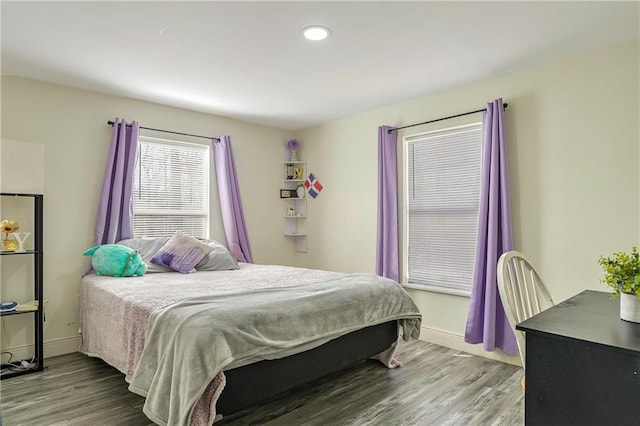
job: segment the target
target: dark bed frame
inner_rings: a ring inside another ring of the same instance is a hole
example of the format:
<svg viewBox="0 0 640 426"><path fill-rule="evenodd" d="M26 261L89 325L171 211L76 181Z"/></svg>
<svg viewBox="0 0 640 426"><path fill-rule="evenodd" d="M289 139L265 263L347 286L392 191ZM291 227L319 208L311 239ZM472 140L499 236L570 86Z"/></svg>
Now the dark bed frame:
<svg viewBox="0 0 640 426"><path fill-rule="evenodd" d="M398 324L396 320L364 328L339 337L311 350L276 360L267 360L225 371L227 383L216 404L216 412L225 417L261 403L295 387L349 367L389 348L398 339Z"/></svg>

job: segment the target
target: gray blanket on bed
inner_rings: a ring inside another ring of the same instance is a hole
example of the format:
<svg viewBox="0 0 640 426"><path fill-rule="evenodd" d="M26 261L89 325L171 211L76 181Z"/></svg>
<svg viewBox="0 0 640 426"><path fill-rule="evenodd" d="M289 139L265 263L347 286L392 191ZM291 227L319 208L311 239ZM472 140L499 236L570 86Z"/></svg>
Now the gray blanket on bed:
<svg viewBox="0 0 640 426"><path fill-rule="evenodd" d="M200 297L183 300L154 312L149 319L145 346L129 390L145 397L144 413L159 424L189 425L194 406L213 378L228 364L261 355L271 354L319 339L339 336L364 327L398 319L403 329L404 340L419 338L421 316L419 310L401 286L390 280L370 274L353 274L340 279L301 286L257 290L243 293Z"/></svg>

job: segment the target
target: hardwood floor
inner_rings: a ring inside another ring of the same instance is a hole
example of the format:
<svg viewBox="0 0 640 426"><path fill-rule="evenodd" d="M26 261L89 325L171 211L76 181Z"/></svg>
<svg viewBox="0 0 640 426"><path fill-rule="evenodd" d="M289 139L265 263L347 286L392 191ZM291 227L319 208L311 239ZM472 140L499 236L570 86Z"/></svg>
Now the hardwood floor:
<svg viewBox="0 0 640 426"><path fill-rule="evenodd" d="M376 361L367 361L347 370L316 381L264 404L223 420L216 425L416 425L523 425L523 396L520 386L523 370L514 366L457 352L451 349L420 341L401 343L397 356L404 365L390 371ZM19 425L153 425L142 412L143 398L129 392L123 375L102 361L76 353L48 359L46 371L1 381L2 424L6 426Z"/></svg>

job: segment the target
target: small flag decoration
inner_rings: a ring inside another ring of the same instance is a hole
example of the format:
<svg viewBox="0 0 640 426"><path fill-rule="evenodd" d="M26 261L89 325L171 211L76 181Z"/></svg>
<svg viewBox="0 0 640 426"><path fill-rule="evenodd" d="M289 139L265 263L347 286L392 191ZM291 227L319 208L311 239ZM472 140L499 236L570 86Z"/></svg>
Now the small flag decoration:
<svg viewBox="0 0 640 426"><path fill-rule="evenodd" d="M308 177L304 183L304 185L307 189L308 192L311 197L316 198L319 194L322 191L323 187L313 174L312 172Z"/></svg>

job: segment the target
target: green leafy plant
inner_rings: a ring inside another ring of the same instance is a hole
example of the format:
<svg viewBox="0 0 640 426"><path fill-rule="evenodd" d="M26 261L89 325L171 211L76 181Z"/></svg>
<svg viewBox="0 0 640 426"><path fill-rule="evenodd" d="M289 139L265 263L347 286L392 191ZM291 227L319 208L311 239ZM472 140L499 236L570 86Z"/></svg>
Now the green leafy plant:
<svg viewBox="0 0 640 426"><path fill-rule="evenodd" d="M616 296L622 293L634 294L640 297L640 255L637 247L632 247L631 253L619 252L615 252L612 257L600 257L599 262L605 273L603 282L613 289Z"/></svg>

